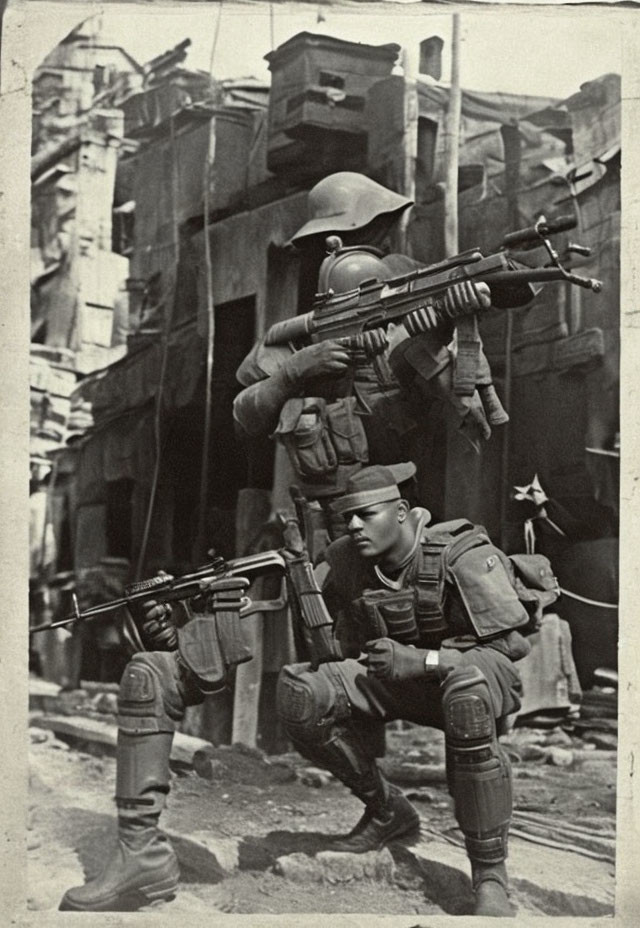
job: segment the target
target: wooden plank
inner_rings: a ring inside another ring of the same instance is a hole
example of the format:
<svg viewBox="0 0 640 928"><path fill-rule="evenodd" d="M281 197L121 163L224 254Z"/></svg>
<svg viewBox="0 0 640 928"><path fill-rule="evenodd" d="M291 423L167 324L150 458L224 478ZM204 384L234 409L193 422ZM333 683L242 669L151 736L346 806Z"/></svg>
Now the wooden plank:
<svg viewBox="0 0 640 928"><path fill-rule="evenodd" d="M555 369L562 370L601 359L604 355L604 338L602 330L594 327L583 331L558 341L554 346L553 363Z"/></svg>
<svg viewBox="0 0 640 928"><path fill-rule="evenodd" d="M232 743L241 743L255 748L257 741L258 721L263 663L263 626L264 618L261 613L245 618L242 624L243 636L253 655L252 660L238 666L236 674L233 712Z"/></svg>
<svg viewBox="0 0 640 928"><path fill-rule="evenodd" d="M513 376L522 376L554 370L562 371L599 361L604 355L604 337L602 329L594 327L564 338L544 344L531 344L513 353Z"/></svg>
<svg viewBox="0 0 640 928"><path fill-rule="evenodd" d="M32 720L31 725L53 731L56 735L68 738L74 741L100 744L112 750L117 747L118 726L113 722L78 716L66 716L44 715ZM213 747L210 742L200 738L176 732L173 741L170 758L172 762L191 766L194 754L198 751Z"/></svg>

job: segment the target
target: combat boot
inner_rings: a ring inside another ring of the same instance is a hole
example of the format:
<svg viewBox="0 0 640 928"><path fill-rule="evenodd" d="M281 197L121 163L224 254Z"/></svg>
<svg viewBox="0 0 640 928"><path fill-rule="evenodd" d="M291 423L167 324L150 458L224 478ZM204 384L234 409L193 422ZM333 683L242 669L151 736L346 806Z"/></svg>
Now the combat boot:
<svg viewBox="0 0 640 928"><path fill-rule="evenodd" d="M420 827L419 815L412 805L400 791L391 786L386 798L368 803L363 815L352 831L347 835L339 837L331 842L330 849L334 851L357 853L363 853L380 849L391 842L418 836Z"/></svg>
<svg viewBox="0 0 640 928"><path fill-rule="evenodd" d="M179 880L179 869L176 854L168 840L155 826L124 819L119 822L118 842L114 851L100 874L82 886L74 887L66 892L59 906L59 910L96 912L103 911L133 911L156 900L172 898L176 892Z"/></svg>
<svg viewBox="0 0 640 928"><path fill-rule="evenodd" d="M514 917L515 913L508 896L508 881L505 863L487 864L472 861L472 879L475 898L474 915L493 917Z"/></svg>
<svg viewBox="0 0 640 928"><path fill-rule="evenodd" d="M66 891L58 910L75 911L133 911L154 901L173 897L178 887L179 869L176 855L166 836L157 827L169 788L169 760L173 733L157 732L133 735L119 731L117 754L116 799L118 806L118 841L114 851L99 874L84 885Z"/></svg>

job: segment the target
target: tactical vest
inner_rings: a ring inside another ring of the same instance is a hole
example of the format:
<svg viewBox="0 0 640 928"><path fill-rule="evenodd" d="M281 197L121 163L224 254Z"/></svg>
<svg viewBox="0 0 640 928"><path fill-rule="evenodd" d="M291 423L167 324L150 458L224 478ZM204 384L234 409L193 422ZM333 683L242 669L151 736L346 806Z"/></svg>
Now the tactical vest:
<svg viewBox="0 0 640 928"><path fill-rule="evenodd" d="M527 633L536 629L543 607L556 600L559 591L548 560L543 555L515 555L509 558L491 542L484 528L464 520L453 520L424 529L415 561L410 567L401 590L383 589L362 589L353 598L354 612L365 638L390 637L403 643L437 646L444 637L470 635L478 641L485 641L515 629ZM340 565L354 575L347 560Z"/></svg>

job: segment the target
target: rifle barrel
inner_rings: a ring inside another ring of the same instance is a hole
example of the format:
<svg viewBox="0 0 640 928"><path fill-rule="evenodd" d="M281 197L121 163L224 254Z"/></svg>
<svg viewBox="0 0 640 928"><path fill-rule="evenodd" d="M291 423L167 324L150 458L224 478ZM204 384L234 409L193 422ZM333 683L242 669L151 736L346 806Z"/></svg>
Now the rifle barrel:
<svg viewBox="0 0 640 928"><path fill-rule="evenodd" d="M523 269L504 272L500 271L487 276L487 282L490 288L493 284L508 284L544 282L564 280L598 292L601 287L601 282L594 279L581 277L567 272L555 267Z"/></svg>

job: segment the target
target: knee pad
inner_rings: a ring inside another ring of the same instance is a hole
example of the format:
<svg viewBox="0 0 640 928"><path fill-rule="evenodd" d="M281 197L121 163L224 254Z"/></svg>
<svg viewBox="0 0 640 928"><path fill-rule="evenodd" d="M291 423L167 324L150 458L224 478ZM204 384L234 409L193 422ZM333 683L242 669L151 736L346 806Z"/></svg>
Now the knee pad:
<svg viewBox="0 0 640 928"><path fill-rule="evenodd" d="M129 734L148 734L156 732L175 732L177 721L170 718L165 707L165 692L168 686L166 668L157 666L157 659L171 656L152 652L136 653L125 668L120 684L118 703L118 723L120 730Z"/></svg>
<svg viewBox="0 0 640 928"><path fill-rule="evenodd" d="M323 673L311 671L309 664L296 664L283 667L277 683L277 704L278 712L290 737L295 741L323 740L334 719L335 693L329 681Z"/></svg>
<svg viewBox="0 0 640 928"><path fill-rule="evenodd" d="M482 672L477 667L467 667L454 672L448 677L444 689L443 706L449 787L454 800L456 818L465 836L469 856L474 860L487 863L501 862L507 856L507 834L512 808L512 791L510 762L498 743L495 721L488 684Z"/></svg>

